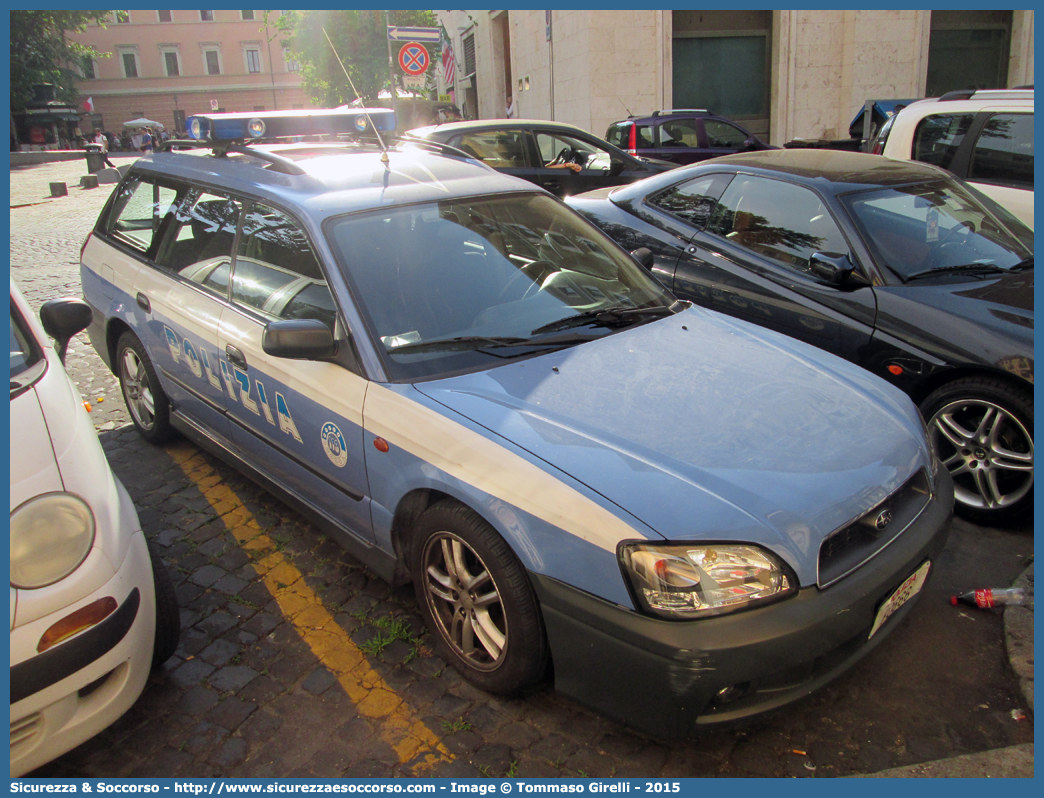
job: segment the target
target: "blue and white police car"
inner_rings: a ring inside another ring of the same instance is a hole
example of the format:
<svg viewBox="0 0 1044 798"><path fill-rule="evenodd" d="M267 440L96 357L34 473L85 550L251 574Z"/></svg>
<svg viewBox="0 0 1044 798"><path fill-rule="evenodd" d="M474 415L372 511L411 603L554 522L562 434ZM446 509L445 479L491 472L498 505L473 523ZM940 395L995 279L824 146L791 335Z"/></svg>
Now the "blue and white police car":
<svg viewBox="0 0 1044 798"><path fill-rule="evenodd" d="M82 250L82 290L95 315L90 340L121 381L134 424L146 439L159 443L174 429L232 463L317 523L372 569L397 585L411 580L436 646L471 682L491 692L515 692L553 673L557 689L615 718L660 735L683 734L703 723L739 718L793 701L838 675L881 641L913 603L945 541L953 500L952 480L933 458L918 411L904 394L858 367L785 336L677 300L610 239L549 194L442 145L381 140L395 124L390 111L212 115L192 118L189 129L203 148L180 151L178 143L137 161L114 192ZM318 133L326 140L268 144L265 139Z"/></svg>

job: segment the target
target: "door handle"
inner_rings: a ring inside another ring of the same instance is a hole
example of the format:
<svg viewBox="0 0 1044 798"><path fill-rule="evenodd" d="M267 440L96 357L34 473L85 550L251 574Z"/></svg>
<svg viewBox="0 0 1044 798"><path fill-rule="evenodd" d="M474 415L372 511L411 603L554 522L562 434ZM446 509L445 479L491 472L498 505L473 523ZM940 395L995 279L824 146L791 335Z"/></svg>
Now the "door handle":
<svg viewBox="0 0 1044 798"><path fill-rule="evenodd" d="M247 370L248 367L246 359L242 352L237 348L231 345L226 345L226 355L231 363L242 370Z"/></svg>
<svg viewBox="0 0 1044 798"><path fill-rule="evenodd" d="M147 296L140 292L138 292L136 296L136 304L147 313L151 313L151 306L150 301Z"/></svg>

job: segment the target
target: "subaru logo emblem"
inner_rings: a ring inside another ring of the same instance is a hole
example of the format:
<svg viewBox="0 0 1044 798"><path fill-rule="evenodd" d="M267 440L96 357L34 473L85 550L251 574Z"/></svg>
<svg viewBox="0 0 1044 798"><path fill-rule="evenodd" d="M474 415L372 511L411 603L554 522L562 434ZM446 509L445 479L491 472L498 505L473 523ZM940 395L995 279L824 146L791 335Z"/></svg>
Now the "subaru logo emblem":
<svg viewBox="0 0 1044 798"><path fill-rule="evenodd" d="M892 522L892 513L890 509L884 509L877 517L874 524L877 530L883 530Z"/></svg>

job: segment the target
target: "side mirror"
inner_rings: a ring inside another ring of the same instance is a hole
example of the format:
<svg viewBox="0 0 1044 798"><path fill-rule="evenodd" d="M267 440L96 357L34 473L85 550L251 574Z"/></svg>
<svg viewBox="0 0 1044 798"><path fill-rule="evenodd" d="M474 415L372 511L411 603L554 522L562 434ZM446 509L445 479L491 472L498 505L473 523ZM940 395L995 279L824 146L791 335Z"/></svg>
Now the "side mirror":
<svg viewBox="0 0 1044 798"><path fill-rule="evenodd" d="M262 338L262 348L265 353L276 357L307 360L327 360L335 357L337 346L332 330L323 322L312 319L299 319L270 322L266 325Z"/></svg>
<svg viewBox="0 0 1044 798"><path fill-rule="evenodd" d="M69 341L74 336L88 327L94 318L90 305L80 299L72 297L48 300L40 309L40 319L45 332L58 343L57 354L64 365Z"/></svg>
<svg viewBox="0 0 1044 798"><path fill-rule="evenodd" d="M625 170L627 164L623 161L618 159L612 159L610 165L608 172L609 176L615 177L620 174Z"/></svg>
<svg viewBox="0 0 1044 798"><path fill-rule="evenodd" d="M640 247L630 253L637 263L651 273L654 265L654 254L648 247Z"/></svg>
<svg viewBox="0 0 1044 798"><path fill-rule="evenodd" d="M847 284L852 285L866 285L865 279L855 271L854 265L847 254L827 253L816 251L809 258L809 272L814 276L828 283L839 286Z"/></svg>
<svg viewBox="0 0 1044 798"><path fill-rule="evenodd" d="M752 137L748 137L744 142L744 146L743 147L744 151L753 151L758 149L758 144L757 140Z"/></svg>

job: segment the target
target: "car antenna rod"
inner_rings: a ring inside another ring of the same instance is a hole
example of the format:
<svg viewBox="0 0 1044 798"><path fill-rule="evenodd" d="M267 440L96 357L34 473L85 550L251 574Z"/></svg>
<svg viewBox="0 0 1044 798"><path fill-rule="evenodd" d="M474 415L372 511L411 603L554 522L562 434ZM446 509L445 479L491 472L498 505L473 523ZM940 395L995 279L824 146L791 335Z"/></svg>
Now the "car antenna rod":
<svg viewBox="0 0 1044 798"><path fill-rule="evenodd" d="M370 125L376 135L382 151L381 162L387 165L389 162L388 152L385 144L376 126L370 116L365 104L357 91L351 78L337 52L324 26L322 29L334 55L342 69L346 77L353 92L360 103ZM394 92L394 85L392 89Z"/></svg>

